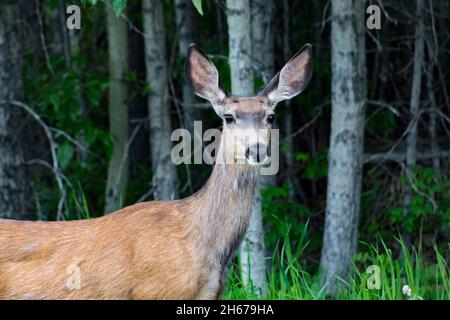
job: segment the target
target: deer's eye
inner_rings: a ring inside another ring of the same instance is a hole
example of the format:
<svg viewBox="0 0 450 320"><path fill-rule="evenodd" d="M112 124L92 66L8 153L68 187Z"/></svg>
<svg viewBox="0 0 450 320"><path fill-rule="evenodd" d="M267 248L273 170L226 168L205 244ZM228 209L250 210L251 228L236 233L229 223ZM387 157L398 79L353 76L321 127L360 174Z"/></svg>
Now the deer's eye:
<svg viewBox="0 0 450 320"><path fill-rule="evenodd" d="M224 117L226 123L229 124L233 123L234 121L234 117L230 114L225 114Z"/></svg>
<svg viewBox="0 0 450 320"><path fill-rule="evenodd" d="M272 114L271 114L267 116L267 121L269 124L273 124L275 119L275 116Z"/></svg>

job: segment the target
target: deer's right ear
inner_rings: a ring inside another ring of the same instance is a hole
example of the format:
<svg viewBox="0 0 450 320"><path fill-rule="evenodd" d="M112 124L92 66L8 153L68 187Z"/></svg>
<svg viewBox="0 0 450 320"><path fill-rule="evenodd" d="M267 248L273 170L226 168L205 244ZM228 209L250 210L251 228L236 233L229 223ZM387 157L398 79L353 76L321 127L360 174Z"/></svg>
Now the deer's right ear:
<svg viewBox="0 0 450 320"><path fill-rule="evenodd" d="M210 101L218 113L217 109L223 102L226 96L225 92L219 87L219 77L218 70L212 62L201 50L197 45L191 44L188 49L187 60L185 66L185 76L188 83L197 95Z"/></svg>

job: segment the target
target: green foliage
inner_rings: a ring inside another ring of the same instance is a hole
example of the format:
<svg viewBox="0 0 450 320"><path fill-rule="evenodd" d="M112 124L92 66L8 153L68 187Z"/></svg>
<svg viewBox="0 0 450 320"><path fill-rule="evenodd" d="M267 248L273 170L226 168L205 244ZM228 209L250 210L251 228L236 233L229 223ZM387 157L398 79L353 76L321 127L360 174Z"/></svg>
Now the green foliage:
<svg viewBox="0 0 450 320"><path fill-rule="evenodd" d="M365 244L367 255L359 261L355 261L354 274L349 282L349 288L343 291L339 298L344 299L387 300L411 300L434 299L450 299L448 287L450 283L450 278L445 270L449 267L442 259L442 253L435 247L435 256L432 263L427 263L427 259L423 256L421 248L417 250L414 248L408 249L404 241L400 239L396 239L397 244L400 248L402 253L402 259L395 259L392 250L388 248L385 242L380 238L379 245L369 245ZM380 275L381 285L380 289L368 289L366 285L369 274L365 272L370 264L380 267ZM409 287L411 291L409 295L404 289L405 285Z"/></svg>
<svg viewBox="0 0 450 320"><path fill-rule="evenodd" d="M98 0L81 0L82 5L85 6L88 4L95 6L97 4Z"/></svg>
<svg viewBox="0 0 450 320"><path fill-rule="evenodd" d="M28 67L34 64L32 56L27 57L25 84L26 95L30 104L49 127L54 128L52 132L53 138L57 145L56 153L60 169L67 178L68 187L77 182L87 186L87 191L92 195L103 195L104 179L106 160L111 152L112 146L106 124L99 120L104 118L105 112L101 107L101 102L109 84L108 79L97 72L90 72L84 69L86 65L86 56L73 56L72 67L67 67L64 60L58 56L50 61L53 71L53 75L43 64L38 72ZM56 188L51 191L53 198L46 211L53 212L58 198L58 192ZM103 182L95 184L90 183L90 179L97 177ZM45 186L41 184L41 192L48 193ZM80 149L81 144L85 150ZM103 199L97 197L97 201ZM94 199L90 198L90 203Z"/></svg>
<svg viewBox="0 0 450 320"><path fill-rule="evenodd" d="M290 232L294 240L295 239L300 238L302 231L307 224L301 221L300 218L308 218L311 213L310 209L304 205L299 203L290 201L289 198L289 185L286 183L281 186L269 186L262 191L263 197L262 206L266 232L266 242L270 247L274 247L281 237L282 237Z"/></svg>
<svg viewBox="0 0 450 320"><path fill-rule="evenodd" d="M203 16L202 0L192 0L192 2L194 6L198 12L199 14Z"/></svg>
<svg viewBox="0 0 450 320"><path fill-rule="evenodd" d="M411 300L434 299L450 299L450 284L449 267L442 252L435 247L432 262L427 264L421 250L409 249L401 239L396 239L396 243L401 249L403 259L395 259L392 251L381 238L379 244L375 245L364 244L363 250L355 258L350 278L346 281L342 279L342 288L337 297L341 300ZM239 270L235 267L231 268L226 287L221 299L252 299L315 300L329 299L325 292L325 288L320 281L320 273L312 274L305 271L301 264L303 253L307 245L303 238L293 251L289 237L285 237L279 248L270 260L268 275L268 288L261 298L251 284L247 286L243 284ZM374 274L367 271L369 266L376 266L379 270L380 279L379 288L373 287L369 289L368 285L369 277ZM450 246L444 250L449 251Z"/></svg>
<svg viewBox="0 0 450 320"><path fill-rule="evenodd" d="M120 16L121 13L125 8L127 4L127 0L111 0L111 4L116 16ZM94 6L97 5L98 1L99 0L81 0L82 4L84 5L87 3ZM110 0L106 0L108 1Z"/></svg>
<svg viewBox="0 0 450 320"><path fill-rule="evenodd" d="M114 10L116 15L119 16L122 11L123 11L126 6L127 2L127 0L112 0L112 6Z"/></svg>
<svg viewBox="0 0 450 320"><path fill-rule="evenodd" d="M73 158L74 154L74 149L70 143L64 142L58 147L57 152L57 158L60 165L61 169L66 169L71 159Z"/></svg>
<svg viewBox="0 0 450 320"><path fill-rule="evenodd" d="M373 111L369 110L366 116L366 126L365 128L370 134L381 137L386 138L390 137L395 130L396 124L396 119L394 115L391 111L381 108L379 108Z"/></svg>
<svg viewBox="0 0 450 320"><path fill-rule="evenodd" d="M298 161L302 163L304 167L303 172L303 178L311 180L318 178L326 177L328 173L328 164L327 162L328 150L326 149L315 157L312 159L308 153L300 152L295 153L294 158Z"/></svg>
<svg viewBox="0 0 450 320"><path fill-rule="evenodd" d="M442 180L440 177L432 168L417 166L414 170L412 177L412 181L416 188L413 188L413 194L409 214L406 216L403 215L403 206L402 199L398 199L398 205L388 208L387 211L391 223L396 224L403 224L407 231L411 232L419 229L424 219L428 222L423 228L432 228L436 225L443 229L450 229L450 182L446 179ZM405 176L400 180L403 186L412 183Z"/></svg>

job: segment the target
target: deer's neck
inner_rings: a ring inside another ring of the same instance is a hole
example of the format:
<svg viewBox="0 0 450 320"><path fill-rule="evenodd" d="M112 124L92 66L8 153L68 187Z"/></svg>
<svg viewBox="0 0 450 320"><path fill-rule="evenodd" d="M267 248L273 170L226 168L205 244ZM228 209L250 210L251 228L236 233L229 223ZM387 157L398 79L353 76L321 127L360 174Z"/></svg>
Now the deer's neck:
<svg viewBox="0 0 450 320"><path fill-rule="evenodd" d="M194 209L189 218L189 231L197 240L199 249L205 253L205 258L223 267L227 265L229 261L243 237L248 225L250 217L252 200L257 182L258 174L258 170L247 165L227 164L216 164L209 179L205 185L201 190L191 197L191 207ZM223 157L222 148L219 148L218 157Z"/></svg>

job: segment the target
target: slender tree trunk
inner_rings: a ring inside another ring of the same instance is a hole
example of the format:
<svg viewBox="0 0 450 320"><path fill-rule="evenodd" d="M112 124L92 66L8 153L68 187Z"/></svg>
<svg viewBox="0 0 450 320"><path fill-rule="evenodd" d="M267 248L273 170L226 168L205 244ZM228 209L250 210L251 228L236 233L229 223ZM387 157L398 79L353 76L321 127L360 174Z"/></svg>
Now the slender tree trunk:
<svg viewBox="0 0 450 320"><path fill-rule="evenodd" d="M193 42L193 6L191 0L174 0L175 4L176 22L179 35L179 39L178 43L179 47L179 54L182 59L185 60L189 44ZM185 81L182 86L182 101L183 119L184 127L193 135L193 125L198 116L194 106L195 102L195 97L191 89Z"/></svg>
<svg viewBox="0 0 450 320"><path fill-rule="evenodd" d="M251 11L251 2L247 0L227 0L227 17L229 40L229 62L231 70L232 94L242 96L252 96L254 93L254 82L253 65L258 63L254 59L252 53L252 34ZM246 284L252 283L258 291L264 290L266 283L265 260L264 234L262 221L261 206L261 198L260 187L258 187L253 200L251 216L249 226L240 250L240 256L243 280ZM258 30L261 36L262 31Z"/></svg>
<svg viewBox="0 0 450 320"><path fill-rule="evenodd" d="M321 140L317 132L320 130L314 130L312 126L308 131L308 149L309 149L311 158L313 159L317 157L317 153L319 146L316 144ZM322 59L322 44L324 40L321 30L322 30L321 26L317 24L314 30L314 37L315 41L314 46L314 56L318 59ZM320 94L324 91L322 83L323 77L317 76L313 78L314 90ZM311 192L312 198L316 199L318 192L318 178L314 176L311 180ZM314 12L321 12L324 6L321 0L314 0ZM303 193L304 201L307 201L304 191ZM323 124L324 121L321 121L318 125ZM308 114L305 112L306 116Z"/></svg>
<svg viewBox="0 0 450 320"><path fill-rule="evenodd" d="M438 108L434 91L434 82L433 71L435 64L434 59L430 58L427 69L427 89L430 102L431 111L429 114L429 130L431 149L432 154L435 155L432 160L433 168L436 174L440 175L440 166L439 147L437 131L438 129L437 114ZM428 56L433 58L433 51L430 43L428 46Z"/></svg>
<svg viewBox="0 0 450 320"><path fill-rule="evenodd" d="M331 48L332 62L332 113L329 158L329 168L324 238L321 260L321 266L328 293L335 296L341 283L336 277L346 278L350 268L353 256L356 252L357 235L360 204L363 157L363 141L366 92L365 43L364 24L365 10L363 1L355 0L332 0Z"/></svg>
<svg viewBox="0 0 450 320"><path fill-rule="evenodd" d="M449 60L449 55L447 50L440 50L438 49L436 63L441 87L444 101L446 105L448 114L450 114L450 99L447 87L448 83L445 79L445 75L442 66L448 66ZM449 33L448 28L448 24L446 19L439 19L439 31L437 37L441 36L440 44L447 41L447 36ZM437 12L445 12L449 9L448 2L442 1L437 1L437 9L436 7ZM434 4L431 0L430 5ZM435 14L432 10L431 14Z"/></svg>
<svg viewBox="0 0 450 320"><path fill-rule="evenodd" d="M85 101L85 96L83 82L83 74L75 60L73 58L79 56L81 52L82 33L81 30L67 30L66 27L65 14L66 6L63 0L62 3L62 28L65 29L62 33L64 40L64 53L67 65L72 67L78 77L81 81L76 98L79 104L79 116L82 118L87 116L87 107ZM88 157L88 153L80 149L76 149L76 158L82 167L86 166ZM87 145L86 140L83 134L78 134L76 137L80 145L87 149ZM97 13L97 8L93 8L92 15ZM111 7L110 0L109 1L107 7ZM93 16L89 17L92 19Z"/></svg>
<svg viewBox="0 0 450 320"><path fill-rule="evenodd" d="M250 7L250 0L227 0L227 17L229 40L229 61L231 72L231 77L232 93L236 95L249 96L254 95L254 79L252 62L252 47Z"/></svg>
<svg viewBox="0 0 450 320"><path fill-rule="evenodd" d="M70 66L71 63L70 48L67 29L66 24L65 14L66 7L63 0L59 0L56 6L50 14L50 28L52 40L52 44L51 51L54 54L63 56L65 60L66 66Z"/></svg>
<svg viewBox="0 0 450 320"><path fill-rule="evenodd" d="M23 140L23 133L21 129L25 120L25 115L22 110L8 103L8 101L15 100L23 101L24 95L22 69L23 62L21 49L20 24L20 9L18 1L8 1L0 6L0 218L27 219L31 217L28 206L28 201L31 197L27 187L25 158L24 151L26 144Z"/></svg>
<svg viewBox="0 0 450 320"><path fill-rule="evenodd" d="M162 4L162 0L144 0L143 5L145 40L145 47L147 76L147 80L151 91L148 98L151 155L153 174L154 199L171 199L177 196L176 188L177 178L176 168L171 159L171 138L170 105L168 97L168 78L166 60L166 54Z"/></svg>
<svg viewBox="0 0 450 320"><path fill-rule="evenodd" d="M292 131L292 116L291 101L287 100L283 102L285 106L284 115L284 124L286 137L286 142L287 146L284 151L284 155L286 163L286 167L287 179L289 187L289 198L292 202L295 198L294 179L294 159L293 138L291 137ZM291 8L289 0L283 0L283 30L282 28L283 36L283 54L284 62L287 62L292 55L291 48L291 21L290 19L291 15L290 8Z"/></svg>
<svg viewBox="0 0 450 320"><path fill-rule="evenodd" d="M431 112L429 114L429 132L431 148L431 151L433 155L432 162L433 168L436 174L440 176L441 167L440 162L440 158L438 155L440 147L439 148L438 133L438 124L437 120L438 112L438 105L435 93L434 70L436 66L436 61L438 57L438 49L439 51L438 43L435 44L437 48L434 48L433 43L433 35L429 31L426 36L425 42L428 54L427 75L426 73L427 79L426 85L427 87L427 91L430 103ZM430 4L431 14L433 14L432 3L431 1Z"/></svg>
<svg viewBox="0 0 450 320"><path fill-rule="evenodd" d="M127 85L124 80L128 67L128 39L127 34L128 30L125 20L117 17L111 7L106 5L107 17L108 49L110 82L109 93L109 115L110 133L113 143L113 152L109 164L105 203L105 213L109 213L120 209L125 200L129 170L126 146L128 139L128 116L127 93Z"/></svg>
<svg viewBox="0 0 450 320"><path fill-rule="evenodd" d="M274 60L274 48L273 25L273 20L274 4L272 1L262 0L250 0L251 19L252 35L251 33L252 41L252 63L257 74L263 81L264 83L268 83L273 78Z"/></svg>
<svg viewBox="0 0 450 320"><path fill-rule="evenodd" d="M216 20L218 36L219 48L222 53L223 50L225 46L226 48L226 30L222 5L218 2L217 1L215 6L216 16Z"/></svg>
<svg viewBox="0 0 450 320"><path fill-rule="evenodd" d="M413 78L411 88L410 111L410 126L406 142L406 169L411 175L416 164L417 143L419 114L421 87L422 73L424 53L424 37L423 14L424 5L423 0L416 0L416 13L417 21L415 29L415 35L413 73ZM404 198L404 209L403 213L404 217L408 216L409 214L412 198L412 187L407 183ZM409 237L407 231L403 229L403 234L406 242L409 243Z"/></svg>

